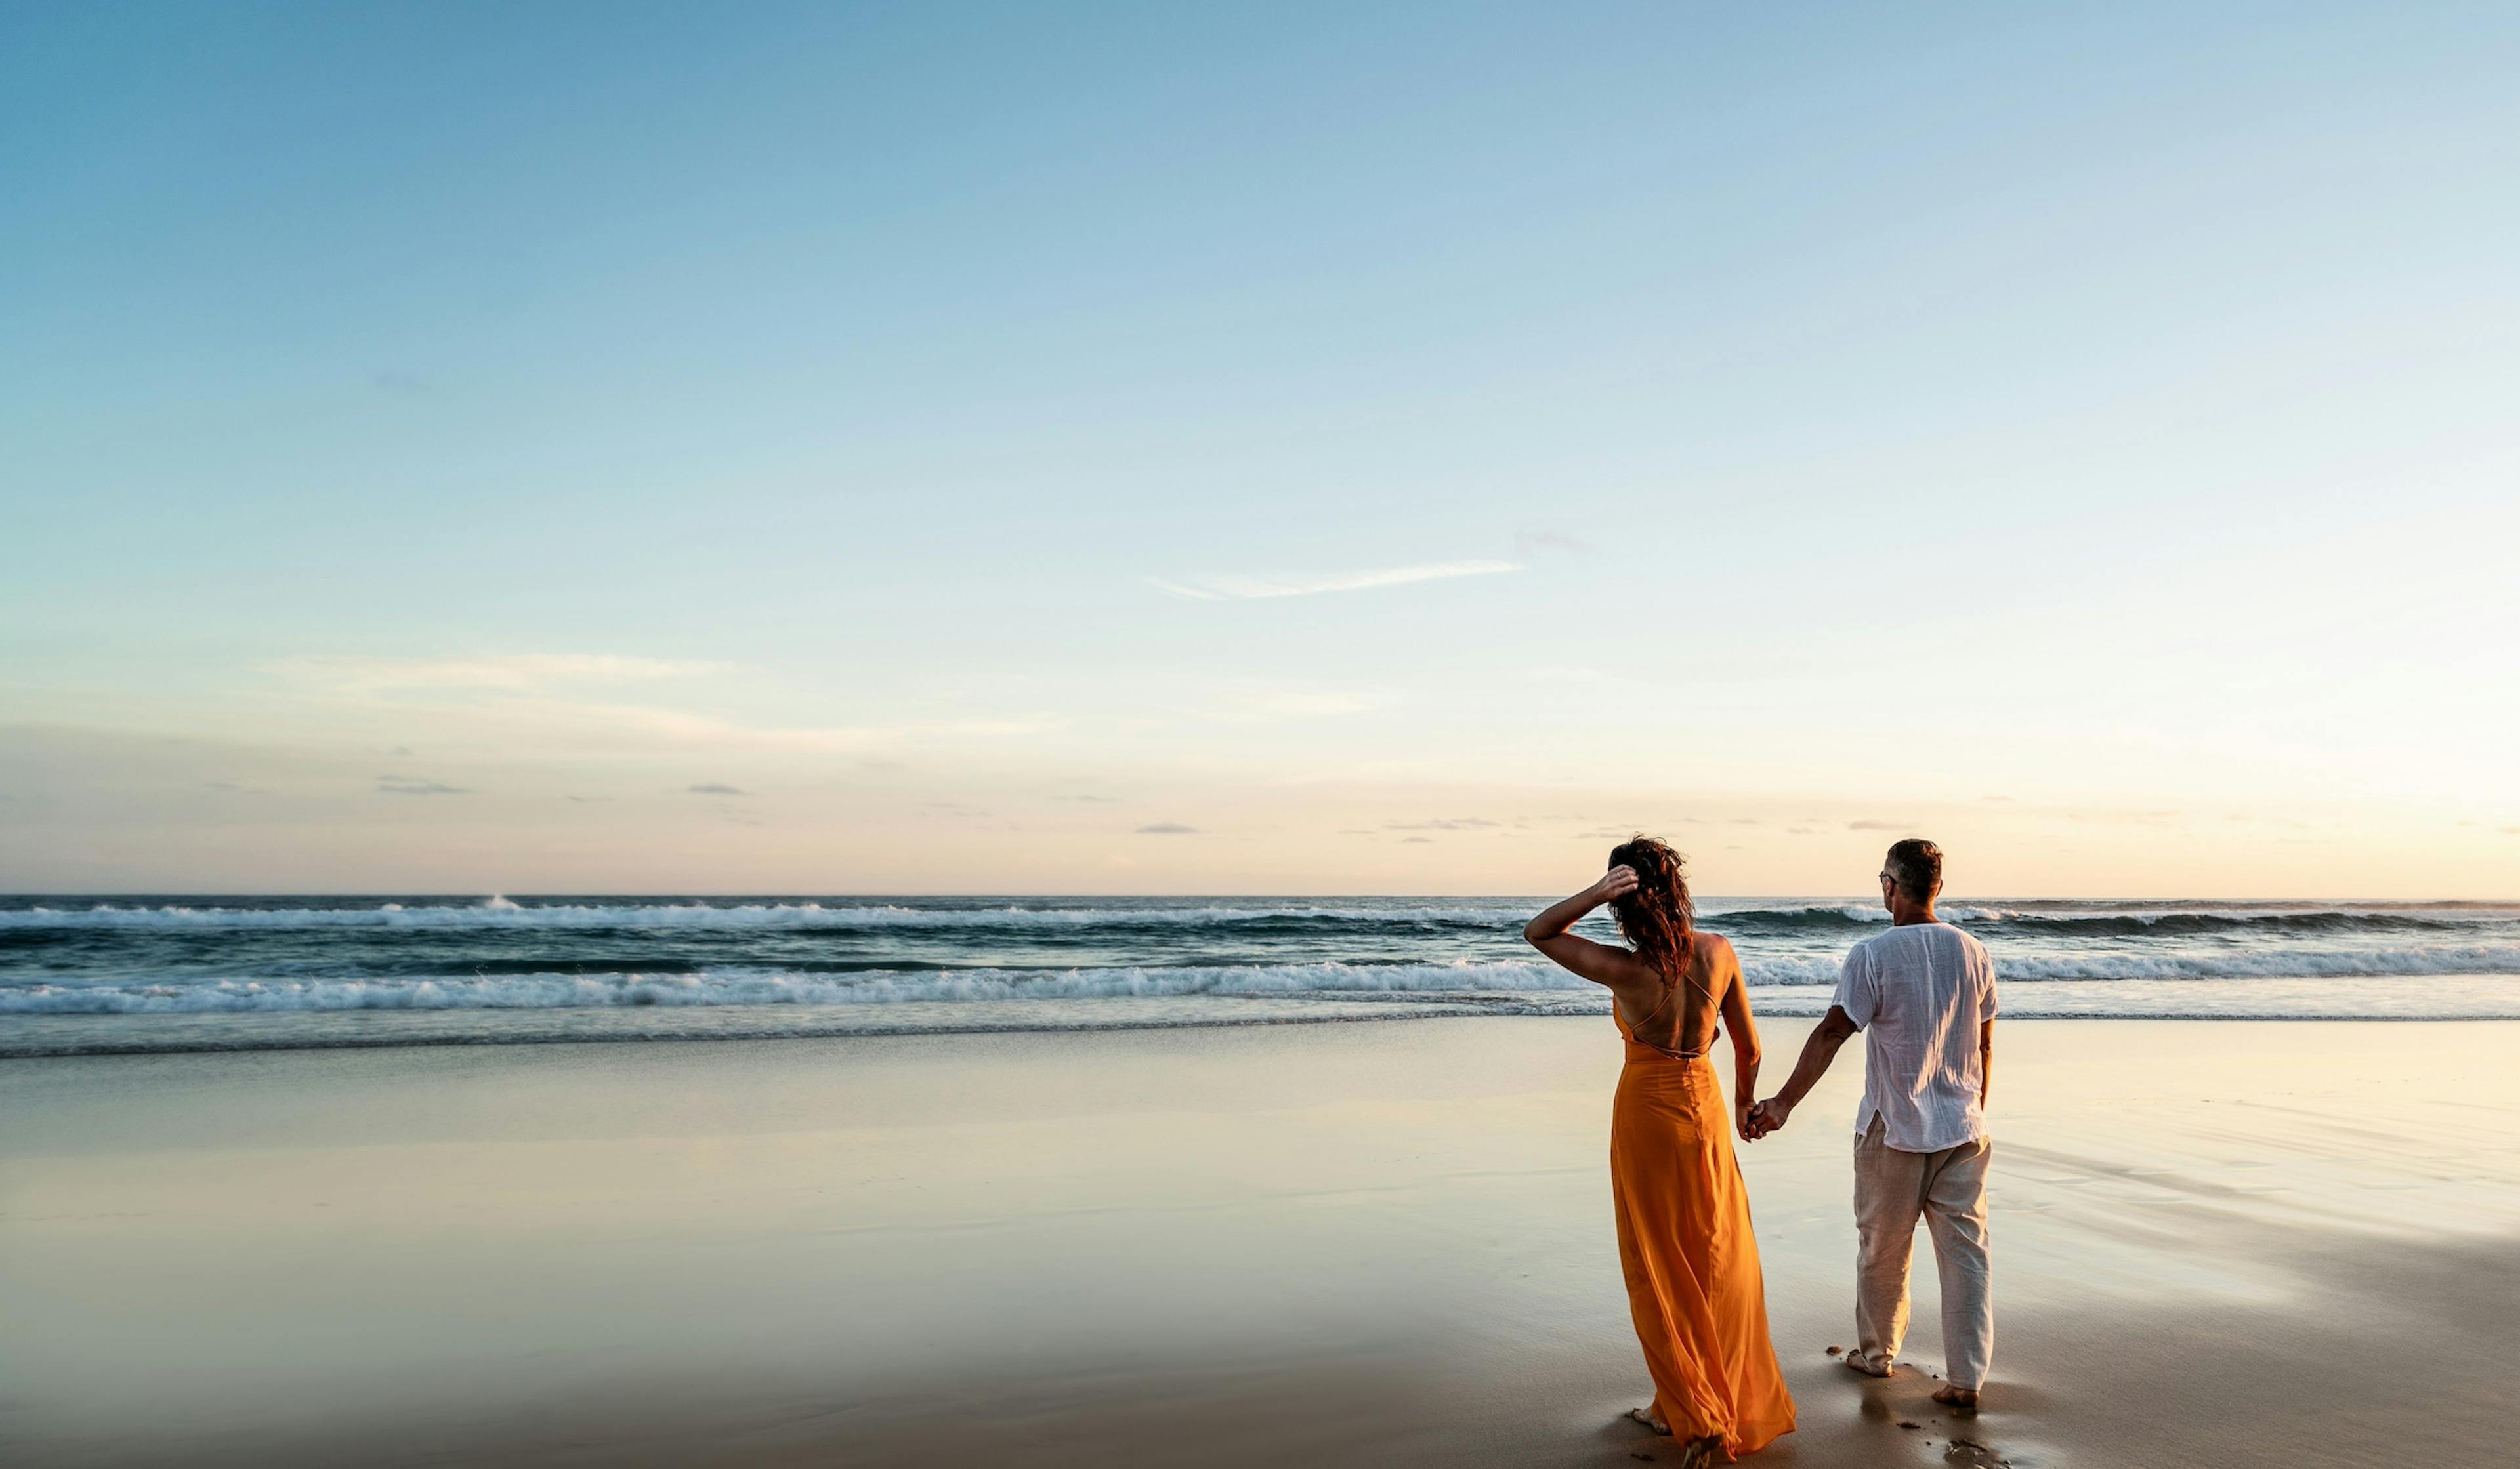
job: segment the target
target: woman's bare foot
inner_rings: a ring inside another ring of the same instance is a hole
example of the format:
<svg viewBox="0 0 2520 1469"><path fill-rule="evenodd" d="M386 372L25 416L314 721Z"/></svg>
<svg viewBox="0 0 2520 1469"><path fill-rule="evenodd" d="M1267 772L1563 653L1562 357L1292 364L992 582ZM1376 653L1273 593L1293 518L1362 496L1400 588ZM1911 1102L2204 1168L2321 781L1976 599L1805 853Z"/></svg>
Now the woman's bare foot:
<svg viewBox="0 0 2520 1469"><path fill-rule="evenodd" d="M1975 1391L1947 1385L1932 1394L1932 1401L1961 1412L1973 1413L1977 1410L1979 1394Z"/></svg>
<svg viewBox="0 0 2520 1469"><path fill-rule="evenodd" d="M1646 1427L1655 1434L1668 1436L1671 1431L1667 1423L1656 1415L1650 1405L1628 1409L1625 1416Z"/></svg>
<svg viewBox="0 0 2520 1469"><path fill-rule="evenodd" d="M1713 1464L1722 1447L1723 1441L1720 1436L1706 1436L1690 1442L1684 1450L1680 1462L1680 1469L1700 1469Z"/></svg>

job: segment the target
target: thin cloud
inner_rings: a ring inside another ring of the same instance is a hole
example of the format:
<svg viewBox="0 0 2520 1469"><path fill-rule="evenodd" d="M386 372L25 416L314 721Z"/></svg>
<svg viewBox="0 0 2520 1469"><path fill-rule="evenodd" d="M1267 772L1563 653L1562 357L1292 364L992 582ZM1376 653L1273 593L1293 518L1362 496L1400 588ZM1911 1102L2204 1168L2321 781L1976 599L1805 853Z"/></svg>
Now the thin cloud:
<svg viewBox="0 0 2520 1469"><path fill-rule="evenodd" d="M1846 829L1860 831L1912 830L1916 824L1911 823L1863 820L1848 822Z"/></svg>
<svg viewBox="0 0 2520 1469"><path fill-rule="evenodd" d="M1438 819L1418 823L1385 822L1385 829L1409 831L1455 830L1494 828L1503 824L1497 822L1483 819Z"/></svg>
<svg viewBox="0 0 2520 1469"><path fill-rule="evenodd" d="M1287 723L1372 711L1387 701L1387 697L1343 690L1278 688L1246 687L1222 690L1204 703L1188 711L1191 716L1209 723L1236 725Z"/></svg>
<svg viewBox="0 0 2520 1469"><path fill-rule="evenodd" d="M1198 834L1198 828L1178 823L1158 823L1140 826L1136 829L1138 834L1172 835Z"/></svg>
<svg viewBox="0 0 2520 1469"><path fill-rule="evenodd" d="M1051 716L879 727L768 727L740 725L720 718L652 705L574 700L528 692L497 690L482 698L477 690L460 690L436 711L475 727L492 726L511 744L531 739L563 740L574 750L596 743L612 746L659 743L716 750L796 750L850 755L916 740L995 740L1062 728L1068 721Z"/></svg>
<svg viewBox="0 0 2520 1469"><path fill-rule="evenodd" d="M377 780L377 790L381 793L420 796L456 795L470 793L468 788L453 785L431 779L417 779L388 774L380 776Z"/></svg>
<svg viewBox="0 0 2520 1469"><path fill-rule="evenodd" d="M750 792L725 783L709 782L689 785L685 788L688 793L711 796L744 796Z"/></svg>
<svg viewBox="0 0 2520 1469"><path fill-rule="evenodd" d="M1433 844L1433 838L1422 836L1411 836L1402 839L1402 844Z"/></svg>
<svg viewBox="0 0 2520 1469"><path fill-rule="evenodd" d="M1590 544L1570 535L1551 530L1518 532L1514 538L1517 550L1527 552L1535 550L1560 551L1580 555L1590 555L1594 548Z"/></svg>
<svg viewBox="0 0 2520 1469"><path fill-rule="evenodd" d="M1508 573L1522 569L1519 563L1498 560L1462 560L1332 575L1265 577L1220 576L1180 581L1149 577L1148 583L1172 596L1200 601L1271 599L1363 590L1451 578Z"/></svg>
<svg viewBox="0 0 2520 1469"><path fill-rule="evenodd" d="M717 670L717 665L601 654L496 654L465 657L427 658L306 657L287 659L271 665L270 670L294 681L368 690L397 689L441 689L523 690L559 684L614 684L703 675Z"/></svg>

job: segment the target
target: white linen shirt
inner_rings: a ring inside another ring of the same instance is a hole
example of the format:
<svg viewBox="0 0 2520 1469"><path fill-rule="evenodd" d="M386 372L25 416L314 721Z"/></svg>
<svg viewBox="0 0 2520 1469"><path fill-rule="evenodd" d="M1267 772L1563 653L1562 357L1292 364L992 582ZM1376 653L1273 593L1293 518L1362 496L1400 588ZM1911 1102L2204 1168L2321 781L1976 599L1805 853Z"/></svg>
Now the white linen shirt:
<svg viewBox="0 0 2520 1469"><path fill-rule="evenodd" d="M1997 1015L1998 1001L1992 960L1981 942L1948 923L1899 925L1855 944L1844 962L1833 1002L1867 1037L1866 1086L1854 1131L1863 1136L1876 1114L1883 1120L1886 1145L1905 1152L1933 1153L1986 1136L1979 1037L1981 1024Z"/></svg>

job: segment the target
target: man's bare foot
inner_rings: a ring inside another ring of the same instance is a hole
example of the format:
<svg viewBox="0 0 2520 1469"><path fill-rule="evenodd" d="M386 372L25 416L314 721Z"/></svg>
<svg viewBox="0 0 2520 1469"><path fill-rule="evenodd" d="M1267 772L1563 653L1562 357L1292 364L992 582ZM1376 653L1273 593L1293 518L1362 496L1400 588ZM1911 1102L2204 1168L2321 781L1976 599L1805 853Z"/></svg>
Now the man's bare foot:
<svg viewBox="0 0 2520 1469"><path fill-rule="evenodd" d="M1932 1401L1961 1412L1973 1413L1977 1410L1979 1395L1977 1391L1947 1385L1932 1394Z"/></svg>
<svg viewBox="0 0 2520 1469"><path fill-rule="evenodd" d="M1679 1462L1681 1469L1701 1469L1714 1463L1723 1444L1721 1436L1707 1436L1688 1443Z"/></svg>
<svg viewBox="0 0 2520 1469"><path fill-rule="evenodd" d="M1895 1362L1875 1369L1860 1352L1850 1351L1838 1359L1842 1365L1864 1375L1878 1378L1886 1378L1892 1376L1895 1370Z"/></svg>
<svg viewBox="0 0 2520 1469"><path fill-rule="evenodd" d="M1667 1423L1656 1415L1650 1405L1628 1409L1625 1416L1646 1427L1655 1434L1668 1436L1671 1431Z"/></svg>

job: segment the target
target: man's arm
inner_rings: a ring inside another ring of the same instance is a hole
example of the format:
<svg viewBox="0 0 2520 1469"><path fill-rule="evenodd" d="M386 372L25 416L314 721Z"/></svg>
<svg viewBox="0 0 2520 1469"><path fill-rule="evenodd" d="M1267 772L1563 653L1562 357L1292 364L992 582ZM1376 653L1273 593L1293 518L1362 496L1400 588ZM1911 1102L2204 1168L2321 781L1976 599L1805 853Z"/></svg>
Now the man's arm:
<svg viewBox="0 0 2520 1469"><path fill-rule="evenodd" d="M1778 1094L1759 1103L1752 1111L1751 1125L1761 1137L1784 1126L1793 1110L1825 1074L1845 1041L1859 1032L1857 1026L1842 1006L1833 1004L1825 1018L1811 1032L1791 1076Z"/></svg>
<svg viewBox="0 0 2520 1469"><path fill-rule="evenodd" d="M1979 1056L1981 1067L1981 1080L1980 1100L1982 1112L1987 1104L1991 1089L1991 1082L1994 1019L1990 1018L1981 1022L1979 1042Z"/></svg>

